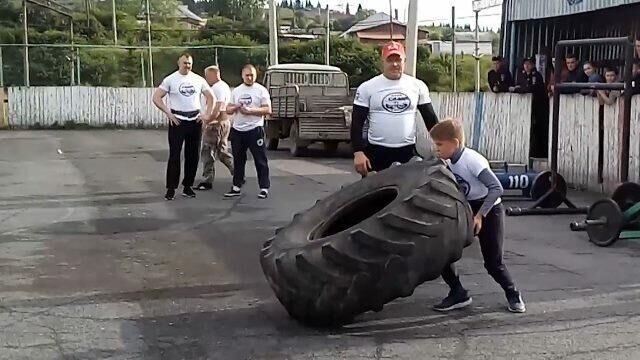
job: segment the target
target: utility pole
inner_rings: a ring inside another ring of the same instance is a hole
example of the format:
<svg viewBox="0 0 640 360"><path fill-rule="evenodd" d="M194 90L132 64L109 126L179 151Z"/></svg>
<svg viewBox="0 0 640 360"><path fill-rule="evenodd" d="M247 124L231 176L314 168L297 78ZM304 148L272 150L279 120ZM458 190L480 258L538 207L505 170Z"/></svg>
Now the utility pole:
<svg viewBox="0 0 640 360"><path fill-rule="evenodd" d="M114 40L114 44L117 45L117 26L116 11L115 0L112 0L112 23Z"/></svg>
<svg viewBox="0 0 640 360"><path fill-rule="evenodd" d="M325 53L325 57L326 65L330 65L330 13L329 6L327 3L326 10L326 34Z"/></svg>
<svg viewBox="0 0 640 360"><path fill-rule="evenodd" d="M277 22L278 24L277 15L277 10L275 0L269 0L269 19L268 17L269 25L269 29L270 61L270 65L278 65L278 36Z"/></svg>
<svg viewBox="0 0 640 360"><path fill-rule="evenodd" d="M456 74L457 70L456 57L456 53L455 44L456 46L455 32L456 28L455 23L455 6L452 6L452 80L453 86L452 86L454 94L456 91L457 93L457 78Z"/></svg>
<svg viewBox="0 0 640 360"><path fill-rule="evenodd" d="M476 65L476 79L475 91L476 93L480 92L480 65L479 42L479 11L475 11L475 46L474 57Z"/></svg>
<svg viewBox="0 0 640 360"><path fill-rule="evenodd" d="M146 18L148 37L148 55L149 59L148 61L149 75L150 83L151 87L154 87L153 64L152 50L151 43L152 36L151 35L151 30L150 11L149 0L146 0Z"/></svg>
<svg viewBox="0 0 640 360"><path fill-rule="evenodd" d="M27 0L23 0L23 20L24 54L23 62L24 74L24 86L30 86L29 80L30 76L29 71L29 59L28 36L28 31L27 8Z"/></svg>
<svg viewBox="0 0 640 360"><path fill-rule="evenodd" d="M409 0L408 9L408 13L406 38L407 64L406 62L405 72L412 76L416 76L417 54L418 32L418 0Z"/></svg>

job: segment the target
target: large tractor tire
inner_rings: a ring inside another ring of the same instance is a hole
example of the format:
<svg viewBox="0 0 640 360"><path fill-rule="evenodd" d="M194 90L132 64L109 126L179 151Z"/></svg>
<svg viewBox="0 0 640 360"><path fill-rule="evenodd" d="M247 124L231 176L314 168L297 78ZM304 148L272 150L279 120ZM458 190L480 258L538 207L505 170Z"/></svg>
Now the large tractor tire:
<svg viewBox="0 0 640 360"><path fill-rule="evenodd" d="M272 289L291 317L310 326L339 326L351 322L358 315L371 310L380 312L385 304L397 298L410 296L416 287L425 282L438 278L446 265L460 259L464 248L473 242L473 218L471 208L458 188L455 178L440 160L425 161L414 161L379 172L345 187L317 203L305 212L295 215L289 226L276 230L276 235L265 243L260 256L262 269Z"/></svg>

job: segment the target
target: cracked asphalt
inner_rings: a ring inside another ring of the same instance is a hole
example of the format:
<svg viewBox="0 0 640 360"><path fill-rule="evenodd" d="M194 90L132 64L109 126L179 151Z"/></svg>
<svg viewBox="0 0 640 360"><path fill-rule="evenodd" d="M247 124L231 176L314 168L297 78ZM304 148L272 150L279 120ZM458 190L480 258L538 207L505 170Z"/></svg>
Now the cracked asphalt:
<svg viewBox="0 0 640 360"><path fill-rule="evenodd" d="M461 266L463 281L472 292L474 302L470 308L449 314L434 313L429 307L446 294L446 287L440 280L423 284L412 296L389 303L382 312L364 314L354 323L337 330L309 329L292 321L274 297L263 276L257 259L261 245L277 227L289 223L293 213L306 209L347 182L357 181L348 156L324 157L318 152L303 158L291 158L285 150L270 153L273 185L271 198L259 201L253 166L249 161L247 194L241 199L225 200L221 197L231 184L225 168L218 167L218 180L211 192L199 193L197 199L176 198L172 203L163 201L165 161L167 156L166 131L137 130L120 131L103 130L97 131L0 131L0 359L599 359L640 359L640 244L624 240L607 249L590 245L584 233L569 232L568 224L583 216L567 215L506 218L506 261L527 303L527 314L510 314L499 287L485 273L477 243L466 250ZM598 197L577 192L571 199L587 205Z"/></svg>

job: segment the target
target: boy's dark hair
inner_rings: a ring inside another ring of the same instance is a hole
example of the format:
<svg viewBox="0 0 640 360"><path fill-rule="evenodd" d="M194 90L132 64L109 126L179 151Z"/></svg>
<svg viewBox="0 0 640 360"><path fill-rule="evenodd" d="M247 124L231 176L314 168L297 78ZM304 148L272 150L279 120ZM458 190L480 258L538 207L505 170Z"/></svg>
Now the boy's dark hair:
<svg viewBox="0 0 640 360"><path fill-rule="evenodd" d="M576 59L576 60L578 59L576 55L572 53L568 53L565 57L565 59Z"/></svg>
<svg viewBox="0 0 640 360"><path fill-rule="evenodd" d="M501 56L493 56L492 59L492 61L501 61L499 62L503 61L503 57Z"/></svg>
<svg viewBox="0 0 640 360"><path fill-rule="evenodd" d="M460 142L460 145L464 145L465 139L464 130L462 124L458 121L454 120L450 118L447 118L434 126L430 131L431 138L435 141L452 141L456 139Z"/></svg>
<svg viewBox="0 0 640 360"><path fill-rule="evenodd" d="M179 56L178 58L181 59L179 58L185 57L189 58L193 58L193 56L188 52L182 52Z"/></svg>
<svg viewBox="0 0 640 360"><path fill-rule="evenodd" d="M608 72L614 72L617 76L618 74L618 69L615 67L609 66L611 67L606 67L605 69L605 73Z"/></svg>

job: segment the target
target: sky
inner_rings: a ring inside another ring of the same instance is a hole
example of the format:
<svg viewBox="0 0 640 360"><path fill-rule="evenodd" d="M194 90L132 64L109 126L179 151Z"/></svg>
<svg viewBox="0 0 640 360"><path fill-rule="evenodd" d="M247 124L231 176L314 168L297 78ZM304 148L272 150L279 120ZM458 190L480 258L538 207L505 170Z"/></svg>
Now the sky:
<svg viewBox="0 0 640 360"><path fill-rule="evenodd" d="M451 23L451 7L455 5L456 17L456 25L464 26L466 24L470 24L473 28L475 25L474 13L472 9L472 0L418 0L419 11L418 20L421 25L429 25L433 22L438 23ZM389 13L389 0L319 0L323 7L328 3L330 8L338 10L345 8L348 2L351 11L355 12L360 3L366 8L373 9L379 12ZM499 28L501 20L501 7L497 6L492 8L486 9L480 12L479 21L479 26L491 28L496 30ZM401 21L405 21L405 19L409 0L392 0L393 7L398 9L399 17ZM315 4L318 1L311 1Z"/></svg>

